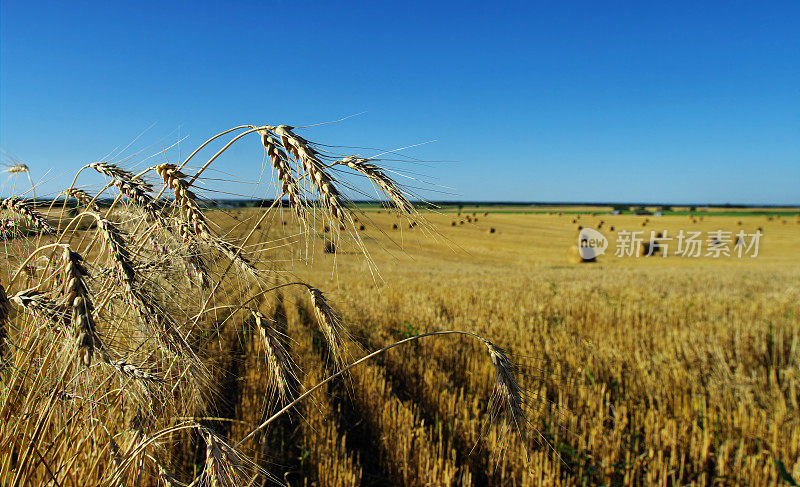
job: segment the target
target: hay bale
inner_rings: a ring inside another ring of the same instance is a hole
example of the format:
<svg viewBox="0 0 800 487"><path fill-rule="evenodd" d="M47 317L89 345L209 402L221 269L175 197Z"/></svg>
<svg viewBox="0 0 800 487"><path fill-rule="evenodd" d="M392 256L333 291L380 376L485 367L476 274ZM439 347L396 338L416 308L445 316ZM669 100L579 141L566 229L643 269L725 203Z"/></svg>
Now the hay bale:
<svg viewBox="0 0 800 487"><path fill-rule="evenodd" d="M487 211L485 212L484 212L483 216L486 217L488 216L489 212Z"/></svg>
<svg viewBox="0 0 800 487"><path fill-rule="evenodd" d="M336 248L335 244L331 241L326 241L323 248L323 252L326 253L335 254L336 252Z"/></svg>
<svg viewBox="0 0 800 487"><path fill-rule="evenodd" d="M458 224L454 221L451 221L451 226L455 226L454 227Z"/></svg>
<svg viewBox="0 0 800 487"><path fill-rule="evenodd" d="M575 228L579 231L581 231L583 228L583 226L579 225Z"/></svg>
<svg viewBox="0 0 800 487"><path fill-rule="evenodd" d="M642 242L639 249L639 255L646 257L651 256L655 256L661 249L659 243L655 240L648 242Z"/></svg>
<svg viewBox="0 0 800 487"><path fill-rule="evenodd" d="M599 222L601 223L598 223L596 227L598 230L603 228L603 222Z"/></svg>
<svg viewBox="0 0 800 487"><path fill-rule="evenodd" d="M496 229L493 227L491 227L488 231L489 234L492 234L496 232Z"/></svg>
<svg viewBox="0 0 800 487"><path fill-rule="evenodd" d="M616 229L615 228L613 225L609 227L609 231L613 231L612 232Z"/></svg>
<svg viewBox="0 0 800 487"><path fill-rule="evenodd" d="M645 220L646 221L642 221L641 226L644 227L647 225L647 221Z"/></svg>
<svg viewBox="0 0 800 487"><path fill-rule="evenodd" d="M397 230L398 228L398 226L395 222L392 226L393 231L394 230Z"/></svg>
<svg viewBox="0 0 800 487"><path fill-rule="evenodd" d="M365 229L365 227L362 223L359 227L360 232L361 231L364 231Z"/></svg>
<svg viewBox="0 0 800 487"><path fill-rule="evenodd" d="M459 223L461 225L465 224L464 223L464 220L460 220Z"/></svg>
<svg viewBox="0 0 800 487"><path fill-rule="evenodd" d="M737 225L740 226L744 225L742 224L744 223L740 220L741 221L737 221Z"/></svg>
<svg viewBox="0 0 800 487"><path fill-rule="evenodd" d="M580 263L592 263L596 262L596 257L588 259L583 258L577 245L572 245L567 249L566 256L569 263L579 264Z"/></svg>
<svg viewBox="0 0 800 487"><path fill-rule="evenodd" d="M285 226L287 225L287 221L282 221L282 225Z"/></svg>
<svg viewBox="0 0 800 487"><path fill-rule="evenodd" d="M577 223L577 219L575 218L574 217L571 221L572 224L576 224Z"/></svg>

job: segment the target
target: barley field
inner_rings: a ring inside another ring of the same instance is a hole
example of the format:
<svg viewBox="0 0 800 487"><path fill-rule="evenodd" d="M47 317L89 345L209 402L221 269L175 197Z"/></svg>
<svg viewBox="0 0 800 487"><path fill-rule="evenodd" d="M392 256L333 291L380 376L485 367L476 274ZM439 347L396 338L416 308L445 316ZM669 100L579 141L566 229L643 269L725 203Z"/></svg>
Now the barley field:
<svg viewBox="0 0 800 487"><path fill-rule="evenodd" d="M205 207L190 187L229 144L202 165L160 163L137 174L111 162L86 165L108 179L108 186L86 192L71 184L60 197L37 201L14 198L2 199L4 262L0 276L0 319L3 343L2 392L0 399L0 485L314 485L318 486L735 485L792 485L800 477L799 220L797 208L771 212L698 209L664 215L612 215L606 207L480 207L416 209L396 183L368 159L328 157L286 126L241 126L242 135L257 132L274 171L278 196L288 198L267 208ZM390 208L349 204L337 190L339 168L369 179L392 203ZM606 253L590 264L576 259L579 227L596 229L610 240ZM642 232L643 242L658 244L649 257L637 245L631 255L615 256L616 239L625 232ZM677 237L681 232L701 232L704 248L700 256L676 255ZM738 231L759 236L758 250L736 241ZM730 255L706 256L709 248L725 247ZM731 241L717 241L718 230L730 232ZM94 198L107 190L113 201Z"/></svg>

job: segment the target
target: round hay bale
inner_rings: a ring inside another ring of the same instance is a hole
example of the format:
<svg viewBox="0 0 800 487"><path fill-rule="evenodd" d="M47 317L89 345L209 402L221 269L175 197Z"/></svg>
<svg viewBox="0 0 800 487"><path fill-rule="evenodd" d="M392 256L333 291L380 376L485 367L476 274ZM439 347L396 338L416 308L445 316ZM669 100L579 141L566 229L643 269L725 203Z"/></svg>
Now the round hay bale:
<svg viewBox="0 0 800 487"><path fill-rule="evenodd" d="M395 222L392 226L393 231L394 230L397 230L398 228L398 226Z"/></svg>
<svg viewBox="0 0 800 487"><path fill-rule="evenodd" d="M484 212L483 216L486 217L488 216L489 212L487 211L485 212Z"/></svg>
<svg viewBox="0 0 800 487"><path fill-rule="evenodd" d="M451 224L451 226L455 226L458 224L454 221L452 221Z"/></svg>
<svg viewBox="0 0 800 487"><path fill-rule="evenodd" d="M282 225L285 226L287 225L287 221L282 221Z"/></svg>
<svg viewBox="0 0 800 487"><path fill-rule="evenodd" d="M609 231L613 231L612 232L616 229L615 228L613 225L609 227Z"/></svg>
<svg viewBox="0 0 800 487"><path fill-rule="evenodd" d="M359 227L360 232L361 231L364 231L365 229L365 227L362 223Z"/></svg>
<svg viewBox="0 0 800 487"><path fill-rule="evenodd" d="M645 257L654 256L661 250L660 246L657 241L651 241L649 242L642 242L639 248L639 255Z"/></svg>
<svg viewBox="0 0 800 487"><path fill-rule="evenodd" d="M740 226L744 225L742 224L744 223L740 220L741 221L737 221L737 225Z"/></svg>
<svg viewBox="0 0 800 487"><path fill-rule="evenodd" d="M585 263L592 263L596 262L596 256L590 259L586 259L581 255L579 247L577 245L573 245L568 248L566 253L567 261L574 264Z"/></svg>
<svg viewBox="0 0 800 487"><path fill-rule="evenodd" d="M601 230L603 226L603 223L601 222L599 223L598 223L596 227L599 231L600 228Z"/></svg>
<svg viewBox="0 0 800 487"><path fill-rule="evenodd" d="M574 217L571 221L572 224L576 224L577 223L577 219L575 218Z"/></svg>
<svg viewBox="0 0 800 487"><path fill-rule="evenodd" d="M459 223L461 225L465 224L464 223L464 220L460 220Z"/></svg>
<svg viewBox="0 0 800 487"><path fill-rule="evenodd" d="M757 231L761 233L763 233L763 227L759 226L758 228L757 226Z"/></svg>
<svg viewBox="0 0 800 487"><path fill-rule="evenodd" d="M575 228L579 231L583 229L583 226L581 225L579 225Z"/></svg>
<svg viewBox="0 0 800 487"><path fill-rule="evenodd" d="M478 218L474 218L473 221L475 223L479 222L478 221Z"/></svg>
<svg viewBox="0 0 800 487"><path fill-rule="evenodd" d="M323 252L326 253L335 254L336 252L336 248L335 244L331 241L326 241L323 248Z"/></svg>
<svg viewBox="0 0 800 487"><path fill-rule="evenodd" d="M496 232L496 229L493 227L491 227L488 231L489 234L492 234Z"/></svg>
<svg viewBox="0 0 800 487"><path fill-rule="evenodd" d="M647 221L645 220L646 221L642 221L641 226L644 227L647 225Z"/></svg>

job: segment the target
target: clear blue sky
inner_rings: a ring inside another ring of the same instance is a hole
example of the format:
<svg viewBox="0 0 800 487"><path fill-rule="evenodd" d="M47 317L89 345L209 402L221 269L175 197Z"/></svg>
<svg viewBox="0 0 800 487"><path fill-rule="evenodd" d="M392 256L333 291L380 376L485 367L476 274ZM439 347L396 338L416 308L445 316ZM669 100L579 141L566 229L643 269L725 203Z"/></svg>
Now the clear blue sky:
<svg viewBox="0 0 800 487"><path fill-rule="evenodd" d="M367 111L355 118L303 132L308 138L325 143L390 148L437 140L406 153L433 163L409 168L453 189L450 195L424 194L430 198L519 201L612 201L800 204L800 2L525 2L504 5L487 2L371 2L333 5L339 2L39 2L2 0L0 143L30 165L36 178L52 165L65 174L96 160L156 122L144 139L154 143L180 125L187 149L220 130L243 123L306 125ZM262 152L256 138L230 154L216 167L247 177L261 170ZM70 184L46 183L42 191Z"/></svg>

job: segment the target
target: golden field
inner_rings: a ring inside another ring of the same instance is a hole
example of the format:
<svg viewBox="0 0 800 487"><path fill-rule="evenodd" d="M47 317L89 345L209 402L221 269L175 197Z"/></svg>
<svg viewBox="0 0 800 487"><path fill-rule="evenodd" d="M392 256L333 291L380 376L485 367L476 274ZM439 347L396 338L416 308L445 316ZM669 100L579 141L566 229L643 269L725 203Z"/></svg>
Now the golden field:
<svg viewBox="0 0 800 487"><path fill-rule="evenodd" d="M352 371L352 381L338 383L308 404L290 428L296 443L281 446L280 461L270 469L293 485L601 485L779 485L800 477L800 368L800 288L800 226L794 216L772 219L762 216L705 216L693 223L689 216L636 216L581 213L577 224L593 228L603 219L610 247L597 263L573 264L566 254L577 241L576 215L505 213L501 209L465 207L460 217L454 212L424 214L428 224L412 228L385 211L365 210L362 237L378 272L374 278L357 247L340 241L336 255L321 252L328 233L316 233L308 265L278 249L271 258L290 258L290 272L327 290L356 340L368 348L377 348L411 334L448 329L465 329L490 337L528 366L529 414L535 430L524 445L512 434L504 451L494 429L481 440L492 367L477 344L448 336L390 352L381 360ZM754 232L762 227L758 257L614 257L614 236L620 230L651 232L708 231ZM317 342L309 343L305 305L284 300L276 313L287 318L288 334L297 344L309 385L319 378L324 359ZM295 235L298 231L288 213L263 226L263 239ZM241 390L244 405L256 404L261 394L256 372ZM247 221L260 210L245 210L218 217ZM451 225L474 213L477 222ZM236 418L253 421L242 406ZM247 358L247 366L257 368L257 359Z"/></svg>
<svg viewBox="0 0 800 487"><path fill-rule="evenodd" d="M786 485L800 478L800 355L799 344L800 224L792 213L775 218L747 215L643 216L606 214L607 208L554 208L536 214L527 208L465 207L460 215L455 210L423 211L415 226L385 210L366 208L357 215L358 237L319 225L304 231L290 210L234 209L205 211L208 221L226 241L247 243L242 252L272 272L258 286L224 260L213 262L218 289L202 291L163 282L175 260L161 250L172 236L151 237L135 212L123 207L118 217L128 229L118 242L132 241L130 262L142 259L156 274L145 278L176 322L184 334L208 368L208 379L175 351L167 330L156 333L156 347L132 315L104 266L103 228L76 220L68 243L92 262L90 286L102 339L126 354L123 363L104 356L87 368L75 361L75 348L64 329L12 310L0 404L0 476L7 485L215 485L214 480L233 479L251 485L711 485ZM520 362L529 423L516 432L488 414L494 368L481 342L457 336L428 337L389 351L331 381L254 436L249 434L279 407L266 344L241 306L263 313L296 363L297 380L289 378L295 396L339 370L330 343L306 294L290 286L261 294L271 283L304 282L322 290L341 316L351 339L341 343L345 363L404 338L440 330L466 330L491 339ZM730 256L693 258L677 256L625 257L614 257L616 235L622 230L665 233L666 238L688 230L705 233L717 230L762 234L757 258ZM6 284L18 273L14 291L51 281L57 256L36 267L26 260L33 245L51 245L53 238L16 235L4 241L8 261L1 279ZM610 247L595 263L575 263L578 226L596 228L601 221ZM173 383L171 395L162 393L163 376ZM198 318L212 297L220 304ZM336 244L336 252L323 252L327 241ZM46 214L54 225L62 213ZM53 297L64 283L55 278Z"/></svg>

